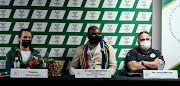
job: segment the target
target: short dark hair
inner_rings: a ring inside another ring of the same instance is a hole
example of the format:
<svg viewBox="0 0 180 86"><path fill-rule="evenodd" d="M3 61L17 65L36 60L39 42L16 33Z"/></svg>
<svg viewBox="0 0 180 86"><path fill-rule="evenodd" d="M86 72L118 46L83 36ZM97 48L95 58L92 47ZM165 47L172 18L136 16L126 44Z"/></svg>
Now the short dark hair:
<svg viewBox="0 0 180 86"><path fill-rule="evenodd" d="M31 33L32 32L28 29L21 29L18 36L21 38L22 33L23 31L27 31Z"/></svg>

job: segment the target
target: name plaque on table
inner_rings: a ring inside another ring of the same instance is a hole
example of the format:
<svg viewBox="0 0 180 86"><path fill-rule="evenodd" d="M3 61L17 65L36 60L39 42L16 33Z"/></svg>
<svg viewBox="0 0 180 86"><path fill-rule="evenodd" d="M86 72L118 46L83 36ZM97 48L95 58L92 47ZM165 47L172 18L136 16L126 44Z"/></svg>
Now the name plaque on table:
<svg viewBox="0 0 180 86"><path fill-rule="evenodd" d="M111 78L111 70L109 69L75 69L75 78Z"/></svg>
<svg viewBox="0 0 180 86"><path fill-rule="evenodd" d="M11 68L10 78L48 78L48 70L46 69L17 69Z"/></svg>
<svg viewBox="0 0 180 86"><path fill-rule="evenodd" d="M178 79L178 74L177 70L143 70L143 78L146 79Z"/></svg>

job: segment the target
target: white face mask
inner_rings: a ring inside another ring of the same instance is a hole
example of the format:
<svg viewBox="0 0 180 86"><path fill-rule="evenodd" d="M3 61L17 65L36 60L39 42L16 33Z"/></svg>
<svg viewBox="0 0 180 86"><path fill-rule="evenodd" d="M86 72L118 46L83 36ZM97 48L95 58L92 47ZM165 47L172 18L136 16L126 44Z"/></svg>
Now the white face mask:
<svg viewBox="0 0 180 86"><path fill-rule="evenodd" d="M140 48L146 51L149 49L150 49L151 43L151 41L144 41L140 43Z"/></svg>

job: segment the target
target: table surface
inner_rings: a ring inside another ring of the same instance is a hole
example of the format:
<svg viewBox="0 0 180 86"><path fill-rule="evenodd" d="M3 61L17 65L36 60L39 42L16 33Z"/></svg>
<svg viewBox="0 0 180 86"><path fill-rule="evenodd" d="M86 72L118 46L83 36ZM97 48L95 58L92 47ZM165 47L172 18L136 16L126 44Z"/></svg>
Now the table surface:
<svg viewBox="0 0 180 86"><path fill-rule="evenodd" d="M147 84L147 82L149 86L151 86L155 84L165 84L165 85L169 84L173 85L171 84L177 84L177 82L180 86L180 77L177 79L143 79L143 77L141 76L127 76L113 75L112 78L75 78L75 76L70 75L66 74L64 75L57 77L59 76L57 76L45 78L18 78L2 77L1 76L0 81L7 80L14 81L16 80L20 81L18 80L29 81L36 81L40 82L40 81L44 82L46 81L51 82L66 83L66 84L69 83L79 83L77 84L81 83L82 85L82 82L86 84L90 82L91 83L104 83L102 84L109 83L107 84L111 83L115 83L119 84L119 83L127 85L127 84L130 85L134 85L132 86L140 84Z"/></svg>

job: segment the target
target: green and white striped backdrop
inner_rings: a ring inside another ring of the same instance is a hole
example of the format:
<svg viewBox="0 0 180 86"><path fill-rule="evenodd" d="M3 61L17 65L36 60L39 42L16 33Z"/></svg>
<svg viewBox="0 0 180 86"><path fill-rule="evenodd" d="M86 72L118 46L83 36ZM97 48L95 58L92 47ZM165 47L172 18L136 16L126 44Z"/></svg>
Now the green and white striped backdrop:
<svg viewBox="0 0 180 86"><path fill-rule="evenodd" d="M40 51L41 55L44 57L45 55L53 58L59 61L62 65L62 73L68 73L68 66L71 61L76 48L81 45L85 44L88 40L87 36L87 27L94 25L99 27L101 31L103 39L108 43L113 46L116 53L117 67L116 75L120 73L120 71L123 67L126 54L130 49L137 47L137 36L140 31L148 31L152 36L152 0L0 0L0 67L1 71L4 71L5 64L6 54L11 48L17 47L18 41L17 36L19 32L22 28L26 28L31 30L33 35L32 44L31 46Z"/></svg>

